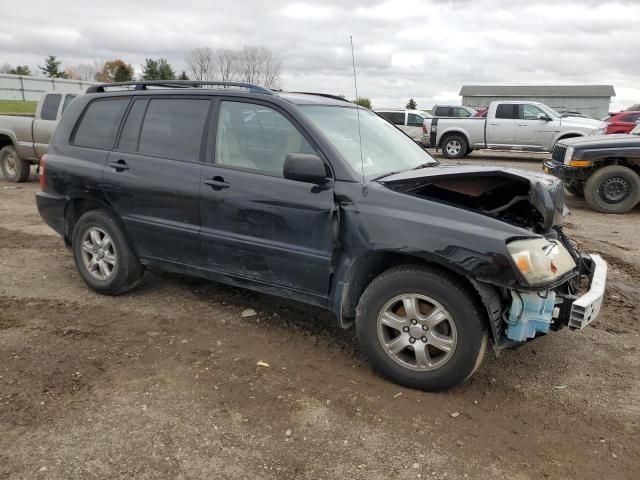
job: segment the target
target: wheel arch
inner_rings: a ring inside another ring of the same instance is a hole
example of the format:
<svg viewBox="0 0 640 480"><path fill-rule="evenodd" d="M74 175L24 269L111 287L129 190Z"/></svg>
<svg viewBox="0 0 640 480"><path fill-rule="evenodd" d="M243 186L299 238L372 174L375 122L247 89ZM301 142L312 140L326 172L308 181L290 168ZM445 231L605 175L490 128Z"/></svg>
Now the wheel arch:
<svg viewBox="0 0 640 480"><path fill-rule="evenodd" d="M478 282L458 267L434 255L426 254L410 254L402 252L382 250L366 253L354 259L346 270L340 294L334 302L334 310L342 327L347 328L352 325L356 315L356 309L360 298L367 287L375 278L390 268L402 265L420 265L436 271L455 280L468 291L481 307L481 311L485 312L485 320L490 327L493 340L497 340L500 334L501 311L502 307L498 290L493 286Z"/></svg>
<svg viewBox="0 0 640 480"><path fill-rule="evenodd" d="M13 146L15 150L16 147L14 138L6 132L2 131L0 131L0 149L1 149L7 146Z"/></svg>
<svg viewBox="0 0 640 480"><path fill-rule="evenodd" d="M552 151L553 149L557 143L559 141L571 138L581 137L585 136L585 134L581 132L577 131L572 131L568 132L563 132L556 137L553 141L551 148Z"/></svg>

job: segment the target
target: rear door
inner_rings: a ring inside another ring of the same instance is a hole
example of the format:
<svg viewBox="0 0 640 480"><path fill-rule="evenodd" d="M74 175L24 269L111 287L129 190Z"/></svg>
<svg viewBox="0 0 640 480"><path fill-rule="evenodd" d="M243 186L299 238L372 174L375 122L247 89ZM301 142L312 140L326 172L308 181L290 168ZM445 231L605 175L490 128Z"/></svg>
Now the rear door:
<svg viewBox="0 0 640 480"><path fill-rule="evenodd" d="M513 145L515 140L515 130L519 115L519 109L517 104L500 103L497 106L494 118L487 118L486 123L486 143L489 148L493 147L508 146Z"/></svg>
<svg viewBox="0 0 640 480"><path fill-rule="evenodd" d="M322 298L328 295L333 247L334 207L333 188L285 179L282 173L285 156L290 153L318 153L290 116L273 106L255 100L230 99L220 101L216 125L212 133L212 150L214 162L203 167L201 186L201 238L206 260L206 269L267 285L274 285L314 294Z"/></svg>
<svg viewBox="0 0 640 480"><path fill-rule="evenodd" d="M188 97L174 95L170 97L138 97L131 104L116 147L109 155L103 178L104 190L107 198L120 216L139 254L144 257L166 261L179 265L198 265L201 259L199 235L200 226L199 191L203 151L203 137L211 103L208 98Z"/></svg>
<svg viewBox="0 0 640 480"><path fill-rule="evenodd" d="M529 104L519 104L519 120L516 124L515 137L515 143L520 146L543 149L549 147L552 140L554 127L554 121L549 121L541 120L540 117L545 117L548 115L537 106Z"/></svg>
<svg viewBox="0 0 640 480"><path fill-rule="evenodd" d="M417 142L422 142L424 133L423 128L424 122L424 118L418 114L412 113L407 113L407 124L404 130L411 138Z"/></svg>

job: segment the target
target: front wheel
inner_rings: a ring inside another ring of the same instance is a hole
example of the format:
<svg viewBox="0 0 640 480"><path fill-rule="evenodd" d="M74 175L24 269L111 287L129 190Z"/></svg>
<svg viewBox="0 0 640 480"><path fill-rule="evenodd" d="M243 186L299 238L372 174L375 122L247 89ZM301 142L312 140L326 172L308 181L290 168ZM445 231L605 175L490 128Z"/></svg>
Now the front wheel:
<svg viewBox="0 0 640 480"><path fill-rule="evenodd" d="M463 382L477 369L483 359L488 337L483 315L476 301L464 286L454 278L441 272L414 265L393 268L378 276L366 289L359 302L356 318L357 336L364 352L377 372L392 381L401 385L428 391L437 391L450 388Z"/></svg>
<svg viewBox="0 0 640 480"><path fill-rule="evenodd" d="M585 199L591 208L600 212L607 213L624 213L632 209L640 200L640 176L633 170L627 167L620 165L609 165L594 172L588 179L585 185L584 191Z"/></svg>
<svg viewBox="0 0 640 480"><path fill-rule="evenodd" d="M458 159L464 157L468 152L468 145L466 140L463 136L459 135L451 135L446 137L442 145L442 151L445 158L450 159Z"/></svg>
<svg viewBox="0 0 640 480"><path fill-rule="evenodd" d="M24 182L28 180L30 173L30 163L23 160L19 157L14 147L10 145L0 149L0 168L4 176L9 182L18 183Z"/></svg>

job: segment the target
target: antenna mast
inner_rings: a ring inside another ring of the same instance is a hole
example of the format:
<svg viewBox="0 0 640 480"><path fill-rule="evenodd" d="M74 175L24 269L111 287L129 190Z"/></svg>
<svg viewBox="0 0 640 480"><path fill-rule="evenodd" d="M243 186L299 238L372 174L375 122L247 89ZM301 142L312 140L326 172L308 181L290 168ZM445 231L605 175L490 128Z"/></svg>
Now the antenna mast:
<svg viewBox="0 0 640 480"><path fill-rule="evenodd" d="M362 187L363 195L367 195L367 187L365 182L364 165L361 130L360 119L360 106L356 104L358 130L360 153L361 166L362 180ZM354 53L353 40L350 34L350 41L352 57L352 66L353 68L354 86L356 102L359 99L357 87L357 80L355 64L355 57Z"/></svg>

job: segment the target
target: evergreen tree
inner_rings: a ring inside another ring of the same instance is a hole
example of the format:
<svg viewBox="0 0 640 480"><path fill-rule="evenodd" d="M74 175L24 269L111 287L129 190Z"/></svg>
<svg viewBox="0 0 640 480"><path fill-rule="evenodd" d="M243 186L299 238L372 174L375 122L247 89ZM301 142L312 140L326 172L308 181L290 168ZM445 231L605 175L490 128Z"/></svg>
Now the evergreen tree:
<svg viewBox="0 0 640 480"><path fill-rule="evenodd" d="M189 78L186 73L187 72L183 70L179 77L177 78L180 80L189 80Z"/></svg>
<svg viewBox="0 0 640 480"><path fill-rule="evenodd" d="M416 110L417 108L417 104L413 98L410 98L406 105L406 109L412 110Z"/></svg>
<svg viewBox="0 0 640 480"><path fill-rule="evenodd" d="M56 56L50 54L45 60L45 66L37 66L47 77L52 78L65 78L65 72L60 69L61 61L56 60Z"/></svg>
<svg viewBox="0 0 640 480"><path fill-rule="evenodd" d="M354 100L352 102L360 106L370 109L372 108L372 104L370 100L370 99L361 97Z"/></svg>

